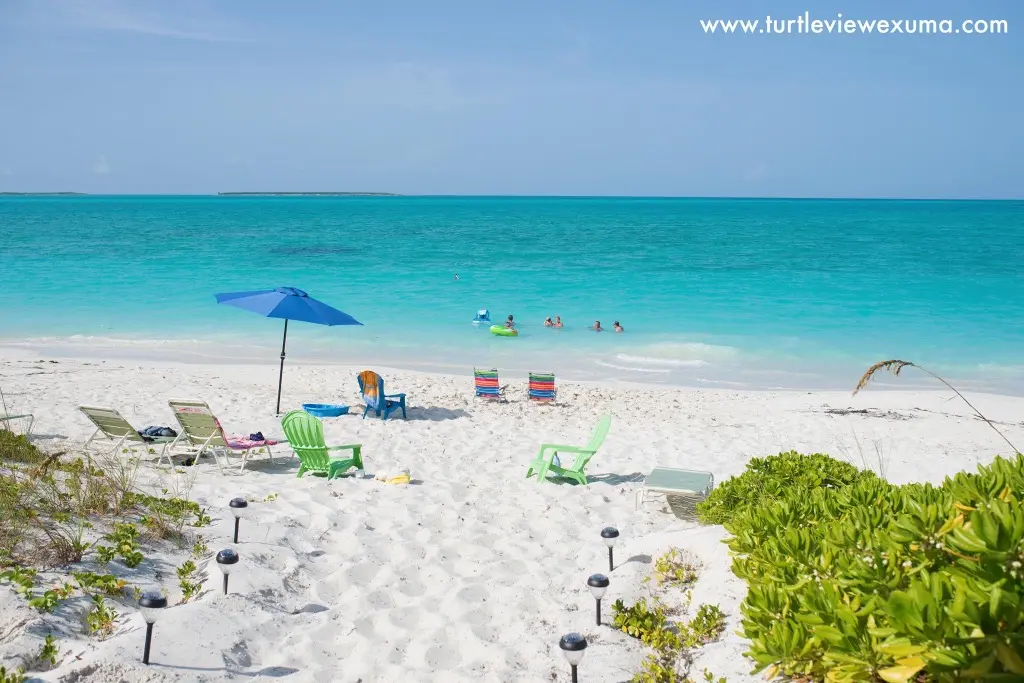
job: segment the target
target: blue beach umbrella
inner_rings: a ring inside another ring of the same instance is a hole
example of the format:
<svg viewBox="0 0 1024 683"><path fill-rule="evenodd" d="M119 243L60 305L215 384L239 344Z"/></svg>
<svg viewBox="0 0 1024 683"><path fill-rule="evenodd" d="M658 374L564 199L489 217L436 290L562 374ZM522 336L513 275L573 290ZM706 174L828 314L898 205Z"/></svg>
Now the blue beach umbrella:
<svg viewBox="0 0 1024 683"><path fill-rule="evenodd" d="M305 291L291 287L280 287L270 290L214 294L218 303L238 307L267 317L285 319L280 361L279 382L276 409L276 413L280 415L280 403L288 325L289 320L294 320L329 326L362 324L349 315L308 296Z"/></svg>

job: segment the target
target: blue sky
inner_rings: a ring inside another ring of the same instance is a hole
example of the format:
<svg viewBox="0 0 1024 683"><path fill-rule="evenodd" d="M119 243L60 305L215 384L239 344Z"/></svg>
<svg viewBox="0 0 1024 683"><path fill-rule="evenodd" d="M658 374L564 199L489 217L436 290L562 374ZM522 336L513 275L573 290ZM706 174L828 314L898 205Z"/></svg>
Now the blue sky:
<svg viewBox="0 0 1024 683"><path fill-rule="evenodd" d="M1024 197L1024 4L1018 0L961 1L705 0L521 0L517 2L292 0L0 0L0 191L70 190L99 193L205 193L236 190L363 190L434 194L535 194L749 196ZM814 17L891 18L1007 19L1009 36L704 35L698 19L795 17L812 8Z"/></svg>

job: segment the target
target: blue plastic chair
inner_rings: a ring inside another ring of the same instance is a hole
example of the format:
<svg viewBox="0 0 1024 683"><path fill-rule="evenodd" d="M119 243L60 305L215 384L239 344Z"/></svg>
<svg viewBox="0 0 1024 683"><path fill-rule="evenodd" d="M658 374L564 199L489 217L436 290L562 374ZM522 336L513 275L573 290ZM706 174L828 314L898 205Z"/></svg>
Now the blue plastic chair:
<svg viewBox="0 0 1024 683"><path fill-rule="evenodd" d="M403 419L407 419L406 410L406 394L400 393L389 395L384 394L384 381L378 374L370 370L365 370L358 375L358 382L363 399L366 405L363 415L364 420L369 411L373 410L375 415L385 420L391 412L401 409Z"/></svg>

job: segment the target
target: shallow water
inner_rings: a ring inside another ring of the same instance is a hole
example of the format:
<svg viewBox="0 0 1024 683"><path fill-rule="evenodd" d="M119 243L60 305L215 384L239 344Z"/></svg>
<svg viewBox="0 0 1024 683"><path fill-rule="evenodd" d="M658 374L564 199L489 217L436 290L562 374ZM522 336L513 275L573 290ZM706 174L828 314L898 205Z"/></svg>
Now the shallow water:
<svg viewBox="0 0 1024 683"><path fill-rule="evenodd" d="M69 198L0 198L0 258L5 268L0 298L0 340L65 353L90 352L189 359L276 360L282 323L214 303L213 293L294 285L358 318L365 326L326 328L296 323L289 328L289 357L467 371L473 365L513 370L551 370L568 377L733 387L849 388L870 363L892 357L912 359L977 389L1024 393L1024 271L1024 202L426 197L346 198L77 197ZM513 313L522 331L517 339L498 338L469 322L477 308L489 308L495 321ZM586 329L597 318L607 327L619 319L627 332L597 334ZM558 314L567 324L561 331L543 327L542 319Z"/></svg>

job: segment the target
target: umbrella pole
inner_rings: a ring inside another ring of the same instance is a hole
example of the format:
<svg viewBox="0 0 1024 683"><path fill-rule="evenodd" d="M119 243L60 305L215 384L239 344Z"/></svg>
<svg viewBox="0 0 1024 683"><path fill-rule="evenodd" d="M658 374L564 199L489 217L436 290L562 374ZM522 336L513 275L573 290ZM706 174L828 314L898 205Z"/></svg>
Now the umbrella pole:
<svg viewBox="0 0 1024 683"><path fill-rule="evenodd" d="M283 370L286 354L285 350L287 337L288 320L285 318L284 331L282 342L282 348L280 358L279 383L276 408L276 415L280 415L280 407L281 393L283 378Z"/></svg>

